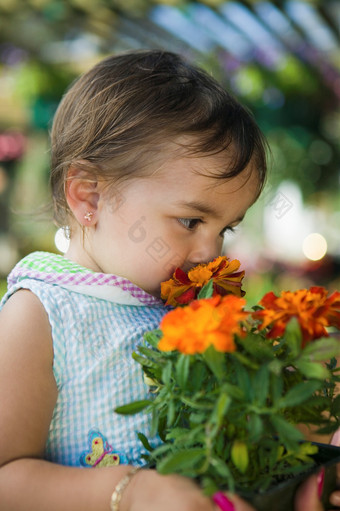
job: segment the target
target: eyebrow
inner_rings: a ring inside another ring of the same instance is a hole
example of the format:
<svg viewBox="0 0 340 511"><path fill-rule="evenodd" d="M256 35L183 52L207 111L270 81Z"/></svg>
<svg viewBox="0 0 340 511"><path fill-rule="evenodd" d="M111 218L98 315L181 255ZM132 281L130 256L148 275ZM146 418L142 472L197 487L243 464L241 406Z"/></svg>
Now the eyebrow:
<svg viewBox="0 0 340 511"><path fill-rule="evenodd" d="M189 209L198 211L198 212L210 215L214 217L215 218L221 218L221 215L212 207L202 202L196 201L190 201L188 202L184 201L180 201L175 204L178 206L184 207ZM234 220L232 223L239 222L243 220L245 215L242 216Z"/></svg>
<svg viewBox="0 0 340 511"><path fill-rule="evenodd" d="M176 203L176 205L190 209L196 210L196 211L214 216L216 218L220 216L216 210L212 207L202 202L196 201L188 201L190 202L184 201L180 201Z"/></svg>

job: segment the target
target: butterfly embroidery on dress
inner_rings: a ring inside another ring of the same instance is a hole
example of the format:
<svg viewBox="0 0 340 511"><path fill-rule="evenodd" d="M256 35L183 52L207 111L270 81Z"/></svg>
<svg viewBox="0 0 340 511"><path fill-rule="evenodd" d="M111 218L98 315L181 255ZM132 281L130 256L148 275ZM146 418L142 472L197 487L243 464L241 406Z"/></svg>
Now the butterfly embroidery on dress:
<svg viewBox="0 0 340 511"><path fill-rule="evenodd" d="M89 444L90 448L88 451L84 451L81 456L80 461L83 466L99 467L108 466L112 466L120 464L120 456L116 453L113 452L113 448L108 442L106 438L97 430L91 430L89 433Z"/></svg>

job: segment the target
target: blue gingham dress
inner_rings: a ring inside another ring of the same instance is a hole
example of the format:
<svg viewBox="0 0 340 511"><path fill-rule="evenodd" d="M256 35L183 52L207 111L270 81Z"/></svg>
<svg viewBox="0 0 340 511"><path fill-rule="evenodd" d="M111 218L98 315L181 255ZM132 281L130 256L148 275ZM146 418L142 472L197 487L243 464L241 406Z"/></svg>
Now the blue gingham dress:
<svg viewBox="0 0 340 511"><path fill-rule="evenodd" d="M53 369L58 391L58 396L49 430L45 453L45 459L61 464L72 466L93 466L110 464L110 456L122 463L142 465L141 455L145 450L137 436L140 431L150 438L150 417L143 412L130 416L117 415L113 410L118 406L150 397L148 387L144 382L140 365L132 359L132 353L142 341L144 332L158 327L160 321L168 309L157 299L120 277L92 272L73 263L59 255L37 252L24 258L10 274L8 280L8 291L0 305L5 303L9 296L19 289L29 289L39 298L47 312L52 330L54 356ZM90 462L93 452L94 438L102 447L102 451L96 454L97 460Z"/></svg>

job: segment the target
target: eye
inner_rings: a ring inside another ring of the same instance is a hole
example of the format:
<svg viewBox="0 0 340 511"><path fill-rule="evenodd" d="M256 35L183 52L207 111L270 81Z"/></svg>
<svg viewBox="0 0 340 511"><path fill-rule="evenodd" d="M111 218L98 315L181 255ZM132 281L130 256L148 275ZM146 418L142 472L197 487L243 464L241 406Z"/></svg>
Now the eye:
<svg viewBox="0 0 340 511"><path fill-rule="evenodd" d="M230 233L235 233L236 230L235 227L233 227L227 226L229 227L225 227L220 233L220 236L223 237L224 237L227 232Z"/></svg>
<svg viewBox="0 0 340 511"><path fill-rule="evenodd" d="M198 225L198 224L202 223L202 220L201 219L193 218L177 218L178 222L184 226L184 227L190 231L193 231Z"/></svg>

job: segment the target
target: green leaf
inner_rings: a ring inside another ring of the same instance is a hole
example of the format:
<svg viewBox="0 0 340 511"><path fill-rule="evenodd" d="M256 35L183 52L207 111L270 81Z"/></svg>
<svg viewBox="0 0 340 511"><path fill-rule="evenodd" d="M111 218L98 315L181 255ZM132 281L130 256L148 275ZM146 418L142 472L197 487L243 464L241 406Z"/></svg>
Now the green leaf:
<svg viewBox="0 0 340 511"><path fill-rule="evenodd" d="M249 462L249 458L247 445L243 442L237 440L233 442L231 449L231 458L234 464L238 469L241 473L245 473L248 467Z"/></svg>
<svg viewBox="0 0 340 511"><path fill-rule="evenodd" d="M218 351L211 345L203 354L203 358L206 362L209 367L218 380L221 380L226 372L225 359L225 354Z"/></svg>
<svg viewBox="0 0 340 511"><path fill-rule="evenodd" d="M332 357L330 361L327 364L328 369L333 370L337 367L337 361L336 357ZM340 366L337 370L339 371L340 370Z"/></svg>
<svg viewBox="0 0 340 511"><path fill-rule="evenodd" d="M289 390L278 402L278 407L283 408L295 406L305 402L307 400L313 395L316 390L320 389L321 385L320 381L311 380L313 381L308 381L297 384L297 385Z"/></svg>
<svg viewBox="0 0 340 511"><path fill-rule="evenodd" d="M190 423L193 424L202 424L202 422L206 421L207 417L205 411L206 411L206 407L204 407L204 413L195 413L191 412L190 415Z"/></svg>
<svg viewBox="0 0 340 511"><path fill-rule="evenodd" d="M310 442L304 442L299 445L299 456L303 457L304 456L311 456L315 455L318 451L319 449L317 445L313 444Z"/></svg>
<svg viewBox="0 0 340 511"><path fill-rule="evenodd" d="M144 367L150 368L157 369L159 368L159 364L156 363L149 359L134 352L132 354L132 358Z"/></svg>
<svg viewBox="0 0 340 511"><path fill-rule="evenodd" d="M165 385L169 386L171 381L172 367L171 362L168 362L163 369L162 374L162 379Z"/></svg>
<svg viewBox="0 0 340 511"><path fill-rule="evenodd" d="M336 413L339 417L340 415L340 394L338 394L334 399L332 403L332 411L335 416Z"/></svg>
<svg viewBox="0 0 340 511"><path fill-rule="evenodd" d="M329 378L330 374L327 368L319 363L315 362L310 362L302 358L298 359L295 364L302 374L308 378L311 378L321 380L325 380Z"/></svg>
<svg viewBox="0 0 340 511"><path fill-rule="evenodd" d="M332 337L324 337L308 344L303 350L302 357L311 361L324 361L340 355L340 345L339 340Z"/></svg>
<svg viewBox="0 0 340 511"><path fill-rule="evenodd" d="M210 403L203 402L202 399L202 394L198 394L200 395L195 395L191 398L188 397L183 395L179 396L180 400L185 404L190 407L197 410L202 410L206 411L210 406Z"/></svg>
<svg viewBox="0 0 340 511"><path fill-rule="evenodd" d="M147 438L143 433L139 432L137 435L139 439L144 447L144 448L150 452L154 450L154 449L150 444Z"/></svg>
<svg viewBox="0 0 340 511"><path fill-rule="evenodd" d="M216 457L212 457L211 459L211 463L212 465L216 470L219 475L228 479L232 477L230 469L228 465L221 459Z"/></svg>
<svg viewBox="0 0 340 511"><path fill-rule="evenodd" d="M171 447L174 452L173 446L179 449L184 449L196 447L200 445L205 445L206 439L206 433L204 423L201 422L193 427L191 423L190 426L193 429L184 428L180 428L174 427L170 428L166 436L166 440Z"/></svg>
<svg viewBox="0 0 340 511"><path fill-rule="evenodd" d="M271 361L268 366L269 369L274 375L279 376L281 373L283 365L278 359L275 359Z"/></svg>
<svg viewBox="0 0 340 511"><path fill-rule="evenodd" d="M163 358L163 353L162 353L156 349L147 347L148 346L139 346L138 349L140 353L149 359L159 363L161 363L161 359Z"/></svg>
<svg viewBox="0 0 340 511"><path fill-rule="evenodd" d="M181 354L179 357L175 367L176 371L176 379L179 386L184 389L186 385L188 378L190 362L190 356L185 354Z"/></svg>
<svg viewBox="0 0 340 511"><path fill-rule="evenodd" d="M270 378L271 382L270 383L271 391L273 402L274 405L281 398L283 391L283 387L284 387L282 378L278 378L277 375L272 373Z"/></svg>
<svg viewBox="0 0 340 511"><path fill-rule="evenodd" d="M190 433L190 430L187 429L182 427L175 427L170 429L166 436L166 440L176 440L181 439Z"/></svg>
<svg viewBox="0 0 340 511"><path fill-rule="evenodd" d="M152 429L156 424L157 426L157 430L154 436L155 436L157 432L159 436L163 442L165 442L167 430L166 425L166 417L164 416L159 417L156 413L155 418L151 424L151 434L150 436L152 437L153 430Z"/></svg>
<svg viewBox="0 0 340 511"><path fill-rule="evenodd" d="M303 434L294 426L287 421L283 417L276 415L271 415L270 420L282 442L286 444L289 443L290 440L294 442L298 441L303 440Z"/></svg>
<svg viewBox="0 0 340 511"><path fill-rule="evenodd" d="M211 279L208 283L203 286L198 295L198 299L207 298L208 298L212 297L213 291L213 280Z"/></svg>
<svg viewBox="0 0 340 511"><path fill-rule="evenodd" d="M248 333L245 338L238 341L242 346L246 352L254 356L258 360L262 362L267 359L271 361L274 357L274 354L270 344L268 344L268 341L263 338L257 333L256 334L252 333Z"/></svg>
<svg viewBox="0 0 340 511"><path fill-rule="evenodd" d="M249 417L248 424L247 422L247 427L249 434L249 441L253 443L257 443L258 442L263 431L263 423L259 415L252 413Z"/></svg>
<svg viewBox="0 0 340 511"><path fill-rule="evenodd" d="M151 425L150 436L153 437L158 433L156 432L160 433L159 428L160 422L159 418L159 414L158 410L154 410L156 409L152 410L152 416Z"/></svg>
<svg viewBox="0 0 340 511"><path fill-rule="evenodd" d="M210 497L220 489L218 484L216 484L216 481L210 477L202 477L200 480L200 485L202 489L203 494L209 497Z"/></svg>
<svg viewBox="0 0 340 511"><path fill-rule="evenodd" d="M193 392L195 392L201 390L208 372L208 370L204 363L195 359L194 358L194 362L190 372L190 378L188 382L188 387L189 385Z"/></svg>
<svg viewBox="0 0 340 511"><path fill-rule="evenodd" d="M141 401L136 401L132 403L115 408L115 412L122 415L132 415L142 411L143 410L149 405L153 402L149 400L139 400Z"/></svg>
<svg viewBox="0 0 340 511"><path fill-rule="evenodd" d="M222 388L222 392L237 400L244 400L245 395L243 390L237 386L229 383L223 383Z"/></svg>
<svg viewBox="0 0 340 511"><path fill-rule="evenodd" d="M268 468L270 469L281 459L285 451L284 447L281 445L275 445L274 449L268 450Z"/></svg>
<svg viewBox="0 0 340 511"><path fill-rule="evenodd" d="M159 446L155 448L151 455L152 459L156 461L156 460L160 460L160 459L165 457L168 453L173 452L172 447L172 445L168 443L164 443Z"/></svg>
<svg viewBox="0 0 340 511"><path fill-rule="evenodd" d="M301 350L302 340L301 328L297 319L293 317L286 326L285 335L286 344L289 346L292 356L296 357Z"/></svg>
<svg viewBox="0 0 340 511"><path fill-rule="evenodd" d="M167 426L169 427L173 424L175 417L175 405L173 400L171 400L167 402Z"/></svg>
<svg viewBox="0 0 340 511"><path fill-rule="evenodd" d="M163 334L163 332L162 331L158 329L155 329L151 331L145 333L144 336L145 341L149 343L152 347L157 348L159 342Z"/></svg>
<svg viewBox="0 0 340 511"><path fill-rule="evenodd" d="M225 418L225 414L226 414L232 401L229 395L223 392L222 392L219 397L217 401L214 409L212 414L211 421L212 423L216 423L219 427L221 425Z"/></svg>
<svg viewBox="0 0 340 511"><path fill-rule="evenodd" d="M241 352L236 351L232 353L232 357L236 360L238 360L242 365L251 369L255 369L256 370L259 368L260 362L256 362L254 361L246 354L241 353Z"/></svg>
<svg viewBox="0 0 340 511"><path fill-rule="evenodd" d="M252 381L253 385L254 393L254 399L261 407L265 403L267 398L269 386L269 371L267 366L263 365L256 373Z"/></svg>
<svg viewBox="0 0 340 511"><path fill-rule="evenodd" d="M239 363L238 362L236 369L236 376L238 385L240 389L243 393L246 401L252 401L253 395L253 391L248 371Z"/></svg>
<svg viewBox="0 0 340 511"><path fill-rule="evenodd" d="M206 449L200 448L195 448L191 449L187 449L173 453L167 456L162 460L158 463L157 468L158 472L162 474L181 473L188 470L192 469L204 461L206 454Z"/></svg>

